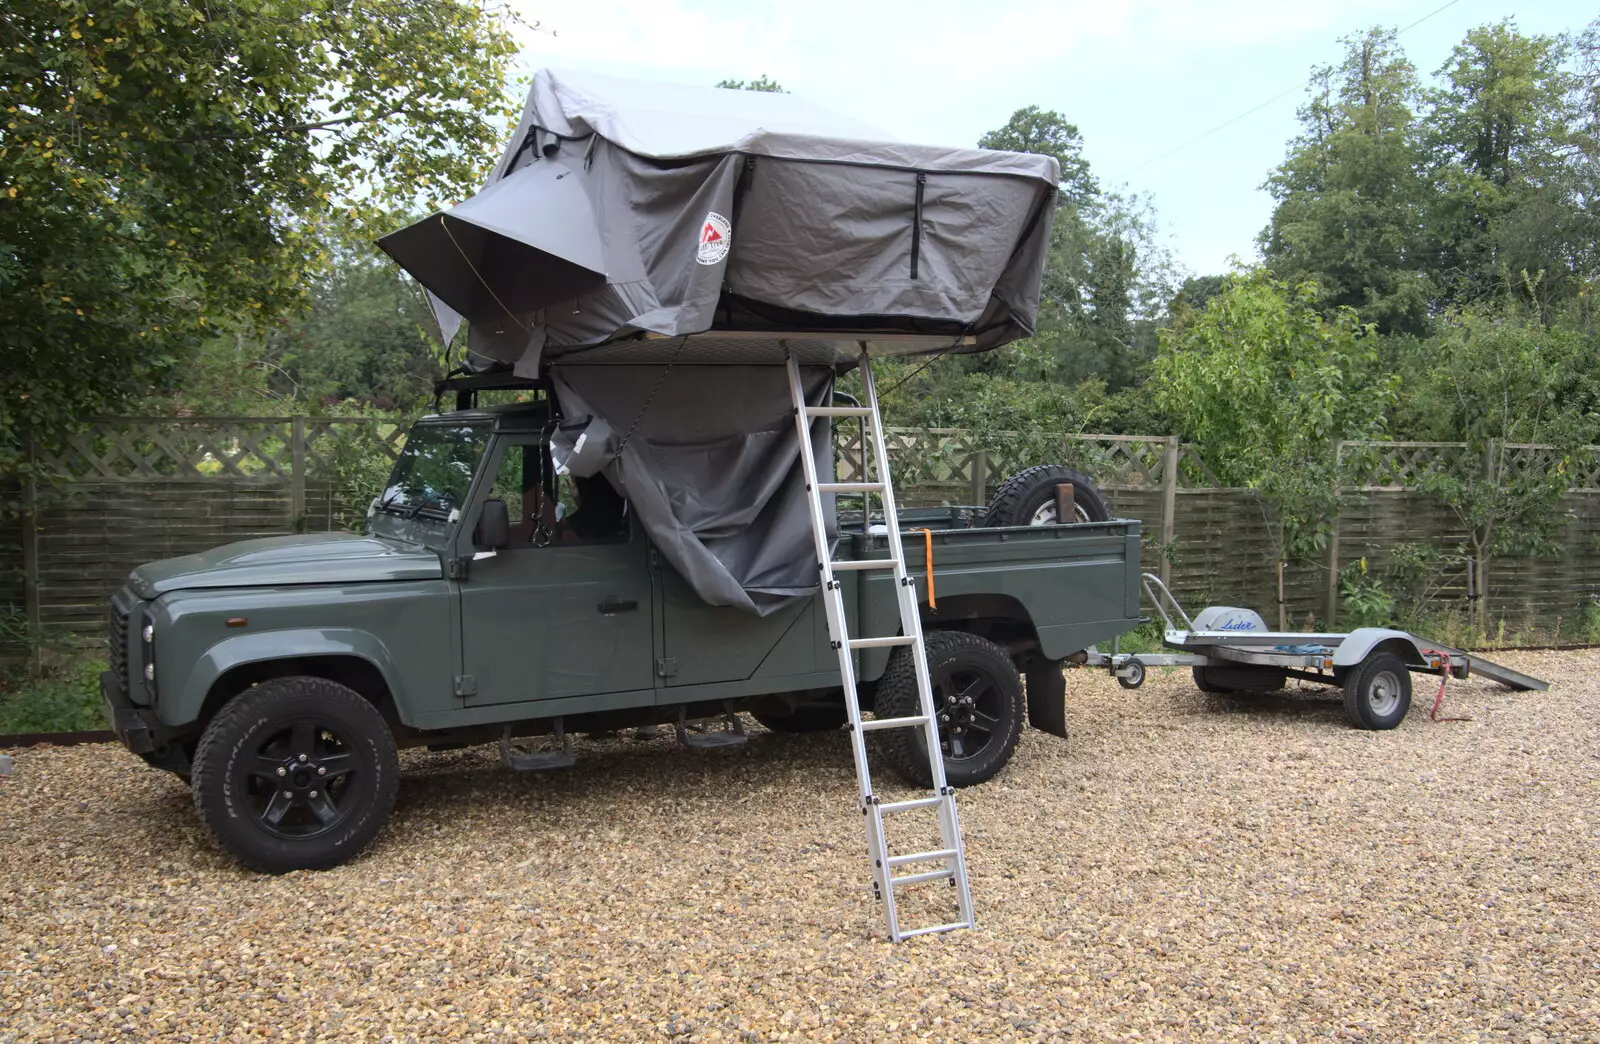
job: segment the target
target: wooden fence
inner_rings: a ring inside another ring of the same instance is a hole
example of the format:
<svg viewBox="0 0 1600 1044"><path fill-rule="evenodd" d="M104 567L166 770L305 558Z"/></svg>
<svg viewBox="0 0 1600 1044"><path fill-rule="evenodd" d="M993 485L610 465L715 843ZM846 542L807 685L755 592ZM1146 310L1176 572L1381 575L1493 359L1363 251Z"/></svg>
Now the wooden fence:
<svg viewBox="0 0 1600 1044"><path fill-rule="evenodd" d="M35 454L38 478L9 490L21 509L0 516L0 607L15 606L45 628L88 634L102 627L105 600L133 568L146 561L204 550L236 539L357 526L404 441L405 421L361 418L122 418L95 423L57 452ZM1147 569L1161 573L1186 604L1230 603L1258 609L1271 620L1277 596L1266 518L1252 491L1221 488L1204 460L1176 438L1096 435L1061 437L994 435L984 441L963 430L892 429L887 433L902 499L909 504L985 504L1008 475L1040 460L1066 462L1095 477L1116 515L1143 520ZM1548 447L1501 446L1494 461L1472 459L1461 444L1353 443L1339 447L1354 484L1327 554L1316 562L1291 562L1285 576L1286 611L1293 625L1336 622L1338 571L1364 558L1379 577L1405 545L1436 548L1447 562L1430 581L1442 603L1466 603L1466 563L1451 556L1466 540L1465 527L1450 510L1414 487L1429 472L1466 476L1496 466L1508 474L1551 466ZM1496 559L1489 588L1489 615L1523 629L1529 622L1574 621L1600 594L1600 464L1571 471L1573 488L1562 501L1562 556ZM860 446L843 434L836 445L839 476L846 481L860 473Z"/></svg>

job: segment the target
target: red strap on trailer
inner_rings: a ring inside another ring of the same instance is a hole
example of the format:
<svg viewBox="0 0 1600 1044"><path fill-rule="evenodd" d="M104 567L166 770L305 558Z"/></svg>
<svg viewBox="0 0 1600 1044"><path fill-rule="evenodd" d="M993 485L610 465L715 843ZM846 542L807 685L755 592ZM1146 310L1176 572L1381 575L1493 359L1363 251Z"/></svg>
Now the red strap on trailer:
<svg viewBox="0 0 1600 1044"><path fill-rule="evenodd" d="M1430 720L1434 722L1465 722L1474 720L1469 717L1440 717L1439 713L1443 704L1447 682L1449 677L1448 673L1443 673L1441 677L1441 682L1430 715Z"/></svg>

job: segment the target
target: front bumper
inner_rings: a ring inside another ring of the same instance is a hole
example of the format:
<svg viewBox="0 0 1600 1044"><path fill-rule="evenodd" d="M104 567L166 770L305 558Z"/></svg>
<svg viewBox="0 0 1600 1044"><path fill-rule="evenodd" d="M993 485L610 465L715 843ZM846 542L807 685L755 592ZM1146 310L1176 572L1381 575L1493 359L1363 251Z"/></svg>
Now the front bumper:
<svg viewBox="0 0 1600 1044"><path fill-rule="evenodd" d="M163 738L164 731L153 710L137 706L130 701L122 687L118 675L111 670L100 674L101 695L106 705L112 728L120 742L131 752L140 754L153 752Z"/></svg>

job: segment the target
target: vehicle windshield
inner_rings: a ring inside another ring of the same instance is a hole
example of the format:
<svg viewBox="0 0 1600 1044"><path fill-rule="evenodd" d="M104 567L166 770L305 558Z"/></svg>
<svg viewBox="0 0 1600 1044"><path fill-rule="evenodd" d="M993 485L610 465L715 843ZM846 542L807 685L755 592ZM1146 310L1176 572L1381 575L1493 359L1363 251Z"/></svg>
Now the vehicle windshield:
<svg viewBox="0 0 1600 1044"><path fill-rule="evenodd" d="M489 426L485 424L464 424L458 425L420 424L412 429L378 504L379 510L408 517L427 516L447 517L451 511L463 505L489 435Z"/></svg>

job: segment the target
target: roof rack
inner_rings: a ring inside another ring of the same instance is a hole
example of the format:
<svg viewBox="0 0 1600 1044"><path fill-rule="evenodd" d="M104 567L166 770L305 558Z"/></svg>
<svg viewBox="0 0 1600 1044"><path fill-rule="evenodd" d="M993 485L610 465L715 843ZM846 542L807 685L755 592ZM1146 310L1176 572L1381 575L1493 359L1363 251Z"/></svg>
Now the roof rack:
<svg viewBox="0 0 1600 1044"><path fill-rule="evenodd" d="M458 369L452 371L434 384L434 408L436 413L446 392L455 392L455 411L474 409L477 404L477 394L482 391L507 390L541 390L548 393L548 382L542 378L530 378L518 375L509 370L480 373L468 373Z"/></svg>

